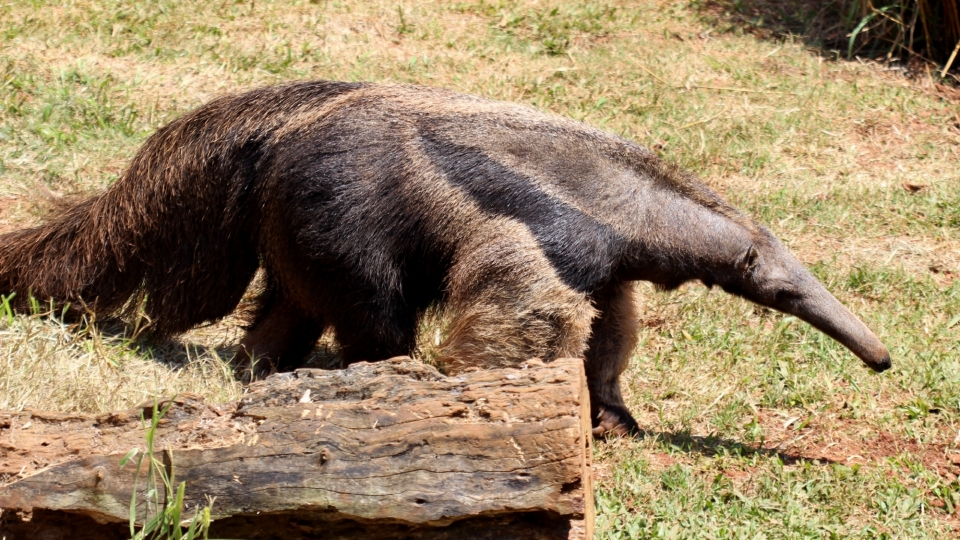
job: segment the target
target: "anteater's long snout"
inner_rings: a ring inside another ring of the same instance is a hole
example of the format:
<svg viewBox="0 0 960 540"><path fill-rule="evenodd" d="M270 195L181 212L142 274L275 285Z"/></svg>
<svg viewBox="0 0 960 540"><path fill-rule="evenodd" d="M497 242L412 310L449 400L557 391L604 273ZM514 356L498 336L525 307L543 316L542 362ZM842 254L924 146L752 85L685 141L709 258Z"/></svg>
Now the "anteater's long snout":
<svg viewBox="0 0 960 540"><path fill-rule="evenodd" d="M842 344L863 360L866 365L877 372L883 372L891 367L891 361L888 349L867 326L844 306L818 281L810 274L802 290L802 294L782 310L804 320Z"/></svg>

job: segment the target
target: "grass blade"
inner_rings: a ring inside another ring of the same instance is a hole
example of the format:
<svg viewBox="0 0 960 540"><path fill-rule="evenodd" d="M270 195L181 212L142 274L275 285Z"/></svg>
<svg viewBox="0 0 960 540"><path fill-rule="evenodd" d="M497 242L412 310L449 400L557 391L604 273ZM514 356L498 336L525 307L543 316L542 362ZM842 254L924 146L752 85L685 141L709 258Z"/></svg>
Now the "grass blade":
<svg viewBox="0 0 960 540"><path fill-rule="evenodd" d="M852 58L853 50L854 45L857 37L863 29L877 14L876 12L873 12L864 17L859 24L858 24L850 35L848 46L848 50L847 57L848 59Z"/></svg>

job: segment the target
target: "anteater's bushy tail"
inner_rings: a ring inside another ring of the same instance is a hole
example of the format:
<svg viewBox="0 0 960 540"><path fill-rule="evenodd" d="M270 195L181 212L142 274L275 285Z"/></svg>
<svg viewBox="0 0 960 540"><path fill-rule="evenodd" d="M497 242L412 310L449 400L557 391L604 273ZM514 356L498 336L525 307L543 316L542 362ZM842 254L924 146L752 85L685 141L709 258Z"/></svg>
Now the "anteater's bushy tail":
<svg viewBox="0 0 960 540"><path fill-rule="evenodd" d="M15 303L23 306L30 295L42 301L52 299L59 305L70 303L75 309L90 309L105 316L144 306L153 333L162 336L184 331L201 322L224 316L236 306L258 263L248 221L241 218L235 191L242 188L241 167L225 168L220 156L210 156L205 133L194 114L162 129L147 141L123 176L106 192L64 209L59 216L35 228L16 231L0 236L0 289L4 294L15 293Z"/></svg>
<svg viewBox="0 0 960 540"><path fill-rule="evenodd" d="M291 116L341 90L328 83L310 83L287 87L277 87L221 98L169 124L147 140L120 179L105 192L66 209L60 216L32 229L17 231L0 236L0 294L16 293L17 304L24 305L28 296L92 309L101 314L115 314L144 305L154 335L165 336L185 331L200 323L226 316L236 307L258 266L258 177L266 167L270 133Z"/></svg>

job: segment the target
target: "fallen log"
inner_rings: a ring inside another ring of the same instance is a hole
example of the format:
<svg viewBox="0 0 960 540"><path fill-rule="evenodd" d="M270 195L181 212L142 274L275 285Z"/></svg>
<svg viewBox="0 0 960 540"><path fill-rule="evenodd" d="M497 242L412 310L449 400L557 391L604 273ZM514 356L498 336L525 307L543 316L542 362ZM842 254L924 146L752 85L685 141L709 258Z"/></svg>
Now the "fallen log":
<svg viewBox="0 0 960 540"><path fill-rule="evenodd" d="M208 404L193 395L175 397L155 432L155 454L176 483L186 481L186 508L195 509L213 499L211 537L246 538L406 538L575 539L592 538L593 509L589 404L581 360L563 359L545 365L535 361L515 369L478 371L447 378L432 367L403 358L376 363L359 363L340 371L306 369L274 376L252 385L241 401L220 405ZM145 449L143 424L153 413L153 404L134 410L97 415L29 411L0 413L0 532L6 540L33 538L128 538L131 496L137 486L137 522L146 514L145 461L138 477L136 464L119 465L122 456L133 448Z"/></svg>

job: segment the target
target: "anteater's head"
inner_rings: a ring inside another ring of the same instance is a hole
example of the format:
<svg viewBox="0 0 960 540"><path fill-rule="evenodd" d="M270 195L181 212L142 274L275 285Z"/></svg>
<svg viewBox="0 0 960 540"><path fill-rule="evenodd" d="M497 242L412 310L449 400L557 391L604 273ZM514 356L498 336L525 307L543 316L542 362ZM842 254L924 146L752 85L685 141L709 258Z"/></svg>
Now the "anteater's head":
<svg viewBox="0 0 960 540"><path fill-rule="evenodd" d="M892 367L888 350L871 330L845 307L768 231L762 229L753 235L754 241L737 253L725 283L719 283L724 290L754 302L800 318L838 341L863 360L869 367L880 373Z"/></svg>

